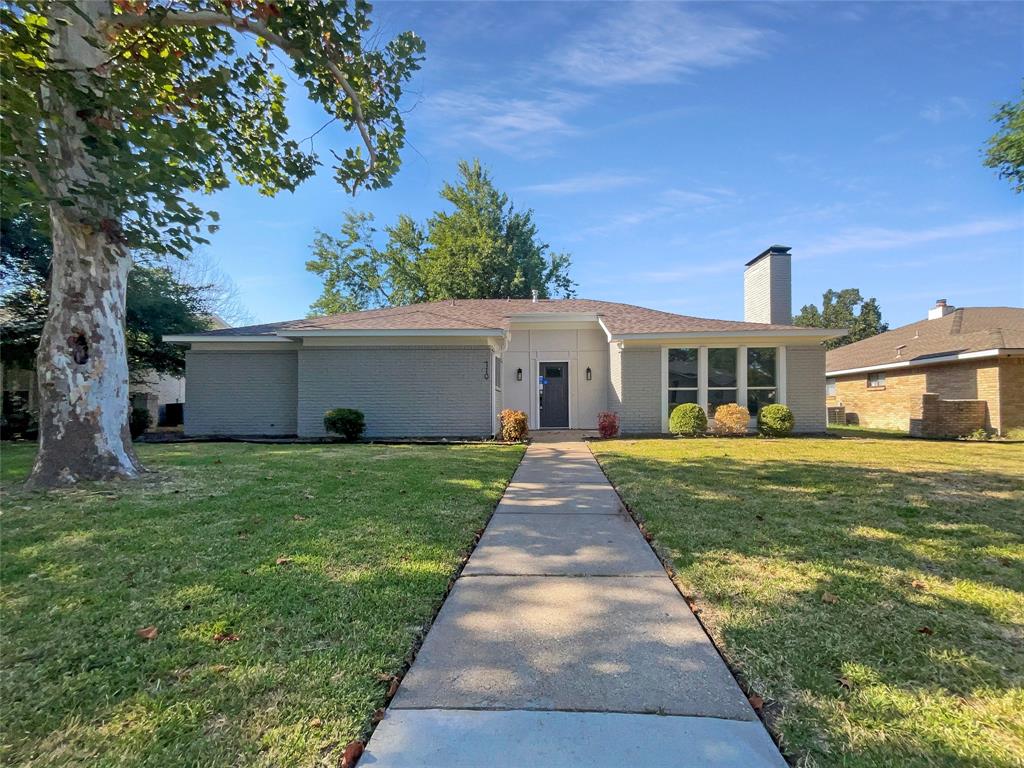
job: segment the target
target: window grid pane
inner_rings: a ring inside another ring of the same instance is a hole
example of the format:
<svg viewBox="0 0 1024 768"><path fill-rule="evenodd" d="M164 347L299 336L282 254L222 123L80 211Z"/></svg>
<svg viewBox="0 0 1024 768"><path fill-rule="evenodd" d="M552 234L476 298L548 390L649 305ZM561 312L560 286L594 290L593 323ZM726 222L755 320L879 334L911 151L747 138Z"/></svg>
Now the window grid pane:
<svg viewBox="0 0 1024 768"><path fill-rule="evenodd" d="M738 350L734 348L710 348L708 352L708 388L735 388L737 384L737 364Z"/></svg>
<svg viewBox="0 0 1024 768"><path fill-rule="evenodd" d="M747 348L747 378L749 387L776 387L776 348Z"/></svg>

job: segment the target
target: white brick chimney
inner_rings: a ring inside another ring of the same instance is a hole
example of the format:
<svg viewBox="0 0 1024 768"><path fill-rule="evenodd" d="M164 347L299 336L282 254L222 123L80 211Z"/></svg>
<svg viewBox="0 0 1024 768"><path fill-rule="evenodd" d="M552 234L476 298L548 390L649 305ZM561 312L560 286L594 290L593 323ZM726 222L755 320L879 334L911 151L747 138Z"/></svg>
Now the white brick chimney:
<svg viewBox="0 0 1024 768"><path fill-rule="evenodd" d="M928 314L928 320L939 319L955 311L955 307L948 304L946 299L938 299L934 307L929 309Z"/></svg>
<svg viewBox="0 0 1024 768"><path fill-rule="evenodd" d="M746 264L744 276L744 320L748 322L780 324L792 324L791 248L779 245L773 245Z"/></svg>

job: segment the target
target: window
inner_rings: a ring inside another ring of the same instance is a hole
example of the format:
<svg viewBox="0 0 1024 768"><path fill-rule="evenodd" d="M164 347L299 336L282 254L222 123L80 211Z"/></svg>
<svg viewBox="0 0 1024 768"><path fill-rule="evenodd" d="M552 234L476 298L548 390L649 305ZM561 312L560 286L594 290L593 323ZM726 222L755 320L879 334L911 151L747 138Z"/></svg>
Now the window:
<svg viewBox="0 0 1024 768"><path fill-rule="evenodd" d="M826 397L835 397L837 393L836 379L826 379Z"/></svg>
<svg viewBox="0 0 1024 768"><path fill-rule="evenodd" d="M698 403L698 350L694 348L668 349L668 409L670 414L676 406L686 403Z"/></svg>
<svg viewBox="0 0 1024 768"><path fill-rule="evenodd" d="M713 416L715 409L720 405L737 402L737 366L738 350L734 348L710 348L708 352L708 410L709 416Z"/></svg>
<svg viewBox="0 0 1024 768"><path fill-rule="evenodd" d="M760 409L777 401L776 376L776 350L773 346L769 348L747 348L747 406L751 416L756 416Z"/></svg>
<svg viewBox="0 0 1024 768"><path fill-rule="evenodd" d="M496 356L494 364L494 382L496 390L500 391L502 387L502 359L497 357Z"/></svg>
<svg viewBox="0 0 1024 768"><path fill-rule="evenodd" d="M884 373L873 373L868 375L867 385L869 389L884 388L886 384L886 377Z"/></svg>

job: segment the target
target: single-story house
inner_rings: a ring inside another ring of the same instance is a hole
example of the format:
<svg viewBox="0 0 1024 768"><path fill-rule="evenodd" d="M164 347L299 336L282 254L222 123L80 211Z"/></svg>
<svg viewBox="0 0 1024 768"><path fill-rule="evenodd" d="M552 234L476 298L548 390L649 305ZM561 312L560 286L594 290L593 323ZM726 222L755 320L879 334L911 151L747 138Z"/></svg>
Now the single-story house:
<svg viewBox="0 0 1024 768"><path fill-rule="evenodd" d="M1014 428L1024 427L1024 309L1011 307L981 307L955 308L940 298L925 319L827 352L826 403L848 422L867 427L896 429L922 436L952 436L969 434L980 428L1002 434Z"/></svg>
<svg viewBox="0 0 1024 768"><path fill-rule="evenodd" d="M823 388L825 353L822 341L842 332L791 326L790 248L773 246L748 263L745 275L745 321L697 318L613 302L584 299L452 300L167 337L169 341L188 344L185 432L192 435L324 435L323 416L332 407L359 408L366 416L367 437L488 436L497 432L499 411L507 407L527 412L531 429L595 428L601 411L617 411L623 433L666 433L670 410L679 403L698 403L711 413L721 403L739 402L755 413L764 403L783 402L793 410L798 432L821 432L827 424Z"/></svg>

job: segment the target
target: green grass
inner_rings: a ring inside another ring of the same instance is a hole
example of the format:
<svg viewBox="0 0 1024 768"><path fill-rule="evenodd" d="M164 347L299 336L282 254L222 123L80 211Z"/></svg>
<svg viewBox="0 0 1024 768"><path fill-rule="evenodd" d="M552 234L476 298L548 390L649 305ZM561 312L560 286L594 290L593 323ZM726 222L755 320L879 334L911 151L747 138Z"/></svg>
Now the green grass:
<svg viewBox="0 0 1024 768"><path fill-rule="evenodd" d="M894 429L870 428L853 425L828 425L828 432L834 436L841 437L887 439L898 439L910 437L908 432Z"/></svg>
<svg viewBox="0 0 1024 768"><path fill-rule="evenodd" d="M313 446L202 444L139 447L142 460L155 471L136 483L107 484L45 494L24 494L16 486L30 468L34 447L5 444L0 455L4 483L0 638L0 764L29 766L336 765L347 742L366 733L372 712L385 703L389 675L400 671L438 608L452 575L500 496L521 455L519 446ZM140 640L135 630L152 625L160 631L155 640Z"/></svg>
<svg viewBox="0 0 1024 768"><path fill-rule="evenodd" d="M1024 445L903 440L841 440L827 439L742 439L608 441L593 443L594 451L631 508L645 521L660 551L675 564L682 589L695 596L702 620L734 669L766 702L766 718L792 762L805 767L1024 766Z"/></svg>

